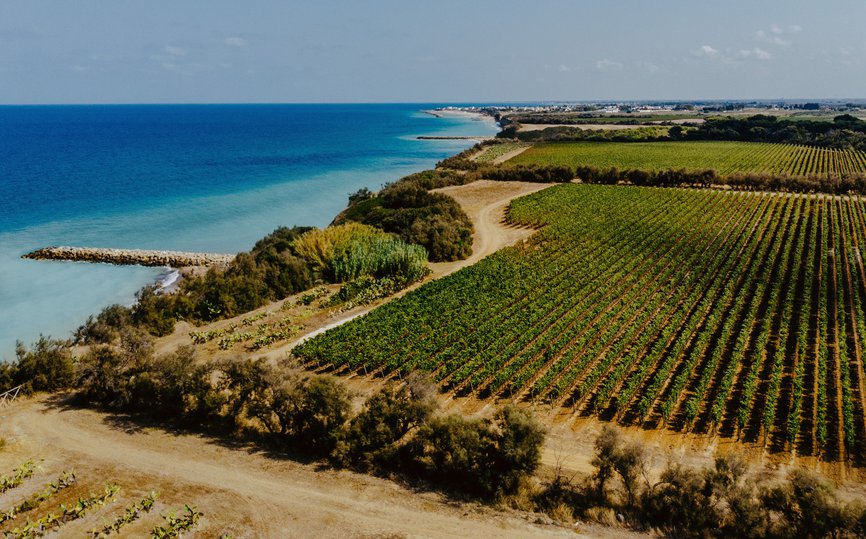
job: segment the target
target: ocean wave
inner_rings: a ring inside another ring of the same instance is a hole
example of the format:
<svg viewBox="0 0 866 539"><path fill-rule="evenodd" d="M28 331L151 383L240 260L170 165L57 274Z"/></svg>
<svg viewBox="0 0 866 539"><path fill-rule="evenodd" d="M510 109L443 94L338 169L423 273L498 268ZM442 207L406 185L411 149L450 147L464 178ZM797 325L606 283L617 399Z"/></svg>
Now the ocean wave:
<svg viewBox="0 0 866 539"><path fill-rule="evenodd" d="M166 267L164 273L160 275L157 281L157 285L160 292L170 293L174 291L178 286L181 278L181 274L179 270L174 268Z"/></svg>

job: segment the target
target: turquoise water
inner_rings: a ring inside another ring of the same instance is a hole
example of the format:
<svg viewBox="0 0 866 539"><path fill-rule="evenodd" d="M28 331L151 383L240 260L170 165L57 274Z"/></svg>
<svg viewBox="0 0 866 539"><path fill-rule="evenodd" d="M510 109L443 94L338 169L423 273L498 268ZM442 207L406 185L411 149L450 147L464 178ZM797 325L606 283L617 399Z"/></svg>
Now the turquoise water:
<svg viewBox="0 0 866 539"><path fill-rule="evenodd" d="M494 123L461 118L437 118L419 111L427 106L395 105L88 106L0 107L0 358L12 358L16 339L30 344L40 333L65 338L91 314L112 303L131 304L138 289L165 276L166 269L79 263L22 260L19 255L46 245L63 245L227 252L243 251L278 226L306 225L325 226L345 206L348 194L362 187L378 188L411 172L422 170L471 145L472 141L418 141L417 135L491 135L497 131Z"/></svg>

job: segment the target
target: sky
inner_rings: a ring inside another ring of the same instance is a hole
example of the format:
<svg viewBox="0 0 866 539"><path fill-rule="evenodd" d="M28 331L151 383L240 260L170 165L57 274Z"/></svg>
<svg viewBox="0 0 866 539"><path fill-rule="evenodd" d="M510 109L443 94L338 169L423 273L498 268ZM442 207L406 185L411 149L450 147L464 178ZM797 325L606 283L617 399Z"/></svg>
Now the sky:
<svg viewBox="0 0 866 539"><path fill-rule="evenodd" d="M712 2L703 0L495 0L353 0L250 0L245 2L221 0L0 0L0 104L63 103L499 102L526 101L866 98L866 3L862 0L764 0Z"/></svg>

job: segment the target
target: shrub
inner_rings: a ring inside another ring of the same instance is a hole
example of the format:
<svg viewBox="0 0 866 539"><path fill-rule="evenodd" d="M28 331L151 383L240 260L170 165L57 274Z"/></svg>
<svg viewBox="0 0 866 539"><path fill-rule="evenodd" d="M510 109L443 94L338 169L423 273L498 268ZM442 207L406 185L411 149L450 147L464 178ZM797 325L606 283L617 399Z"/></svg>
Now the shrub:
<svg viewBox="0 0 866 539"><path fill-rule="evenodd" d="M398 443L412 430L426 423L437 406L434 396L436 387L417 378L402 386L388 385L373 395L367 400L362 411L350 421L335 452L335 460L340 464L366 470L395 464Z"/></svg>
<svg viewBox="0 0 866 539"><path fill-rule="evenodd" d="M298 237L292 244L294 251L310 262L317 270L327 274L332 270L331 265L336 256L354 242L363 242L370 238L384 235L383 232L373 227L357 223L349 223L321 229L313 229Z"/></svg>
<svg viewBox="0 0 866 539"><path fill-rule="evenodd" d="M119 332L132 324L132 313L130 308L117 304L113 304L103 309L95 318L91 315L83 325L76 330L74 339L77 344L106 344L112 342L119 336Z"/></svg>
<svg viewBox="0 0 866 539"><path fill-rule="evenodd" d="M39 391L57 391L70 387L74 379L74 363L71 352L65 341L56 340L40 335L39 339L29 349L20 341L16 343L16 361L4 368L4 372L0 377L9 387L24 384L24 391L28 393Z"/></svg>
<svg viewBox="0 0 866 539"><path fill-rule="evenodd" d="M570 167L562 165L536 165L538 164L524 165L511 165L493 166L481 168L475 173L478 177L498 181L519 181L545 183L567 183L573 180L574 176L574 172Z"/></svg>
<svg viewBox="0 0 866 539"><path fill-rule="evenodd" d="M194 347L182 346L171 353L155 357L150 363L129 378L128 389L127 408L132 411L145 412L153 416L180 419L190 416L199 417L199 409L203 407L201 401L210 388L206 381L206 377L209 372L208 367L196 363Z"/></svg>
<svg viewBox="0 0 866 539"><path fill-rule="evenodd" d="M651 527L676 537L707 537L710 531L719 529L721 523L716 506L716 502L706 488L703 473L676 465L669 467L663 471L659 482L646 492L642 499L642 517L644 522Z"/></svg>
<svg viewBox="0 0 866 539"><path fill-rule="evenodd" d="M437 170L424 172L409 176L385 188L374 198L351 207L335 219L335 223L356 222L373 226L397 236L405 242L422 246L426 249L431 261L451 261L465 258L471 254L472 240L472 222L454 199L441 193L430 193L427 189L449 185L458 185L475 179L466 175L461 175L448 171Z"/></svg>
<svg viewBox="0 0 866 539"><path fill-rule="evenodd" d="M136 295L136 303L133 307L131 317L133 322L139 327L145 328L151 334L157 336L164 336L173 332L177 318L177 314L174 307L174 297L159 293L157 286L153 285L141 289Z"/></svg>
<svg viewBox="0 0 866 539"><path fill-rule="evenodd" d="M313 274L308 262L292 250L293 243L300 235L312 229L308 227L281 228L257 242L250 252L238 254L226 269L212 268L203 276L190 276L183 279L177 292L173 294L164 294L155 286L145 287L137 293L137 301L127 316L119 306L114 306L102 312L96 320L90 319L79 329L76 335L80 341L89 343L108 342L116 335L116 330L128 320L135 326L146 329L151 335L162 336L172 333L176 320L211 321L234 316L260 307L269 301L282 299L291 294L311 288L314 283Z"/></svg>
<svg viewBox="0 0 866 539"><path fill-rule="evenodd" d="M129 400L126 389L127 373L132 366L130 358L120 353L113 347L106 345L92 346L78 363L76 385L79 397L88 402L109 408L122 409L126 406Z"/></svg>
<svg viewBox="0 0 866 539"><path fill-rule="evenodd" d="M433 418L427 425L423 426L409 447L409 454L431 481L445 487L488 497L495 492L489 459L495 447L495 441L489 421L480 419L468 419L455 414Z"/></svg>
<svg viewBox="0 0 866 539"><path fill-rule="evenodd" d="M493 420L465 418L455 414L434 418L420 429L417 435L407 446L407 455L429 480L444 487L487 498L494 498L514 492L520 480L534 472L540 461L540 448L544 435L537 423L523 411L513 408L506 408L496 415Z"/></svg>
<svg viewBox="0 0 866 539"><path fill-rule="evenodd" d="M497 452L491 465L494 473L497 477L496 493L505 494L515 492L522 478L531 476L539 466L541 458L541 450L545 436L544 430L534 417L527 411L513 406L507 406L496 415L494 423L498 431Z"/></svg>
<svg viewBox="0 0 866 539"><path fill-rule="evenodd" d="M344 424L348 418L350 410L349 394L344 385L327 376L313 376L302 380L289 391L285 391L275 404L285 431L299 447L321 457L328 456L333 452Z"/></svg>
<svg viewBox="0 0 866 539"><path fill-rule="evenodd" d="M779 516L780 520L777 525L780 529L775 530L777 534L793 537L811 538L832 537L840 537L847 531L853 531L857 525L857 519L864 514L859 507L842 505L836 498L830 487L822 480L815 475L804 470L798 469L791 472L786 483L765 491L762 497L765 507Z"/></svg>
<svg viewBox="0 0 866 539"><path fill-rule="evenodd" d="M443 169L433 169L412 174L401 179L398 183L403 184L409 184L420 187L426 190L438 189L451 186L462 185L470 182L474 179L471 175L461 174L453 170Z"/></svg>
<svg viewBox="0 0 866 539"><path fill-rule="evenodd" d="M344 282L368 275L375 278L394 277L407 283L417 281L427 273L426 261L428 256L422 246L410 245L372 226L352 222L344 224L335 225L322 230L313 230L298 238L294 245L297 252L309 260L330 280L336 282Z"/></svg>
<svg viewBox="0 0 866 539"><path fill-rule="evenodd" d="M364 187L353 193L349 194L348 199L349 207L356 204L373 198L374 194L369 188Z"/></svg>
<svg viewBox="0 0 866 539"><path fill-rule="evenodd" d="M641 486L640 479L645 476L645 459L642 448L637 443L624 441L616 427L606 426L594 444L596 452L591 464L597 469L593 477L597 501L602 504L609 503L608 494L609 483L617 475L625 493L625 506L630 509L634 507L637 499L641 492Z"/></svg>
<svg viewBox="0 0 866 539"><path fill-rule="evenodd" d="M421 279L427 274L427 252L421 245L408 245L401 240L388 235L364 237L348 243L336 252L330 264L330 270L336 282L344 282L368 275L375 278L394 277L406 283L411 283Z"/></svg>

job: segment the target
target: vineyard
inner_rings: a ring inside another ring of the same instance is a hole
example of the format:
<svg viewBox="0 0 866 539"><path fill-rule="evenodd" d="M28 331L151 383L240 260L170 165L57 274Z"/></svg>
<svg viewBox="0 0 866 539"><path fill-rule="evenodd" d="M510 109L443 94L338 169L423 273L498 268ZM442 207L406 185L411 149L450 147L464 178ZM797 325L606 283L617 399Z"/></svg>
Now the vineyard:
<svg viewBox="0 0 866 539"><path fill-rule="evenodd" d="M116 535L125 535L133 523L142 520L136 527L137 535L158 538L180 537L194 528L203 514L187 504L184 512L177 516L171 511L158 517L147 517L157 505L158 492L151 492L121 508L115 507L117 501L124 496L121 487L112 483L100 485L93 490L80 484L78 477L70 470L64 471L53 481L42 483L41 470L33 461L26 461L13 471L0 477L0 493L10 492L4 499L15 499L9 507L0 507L0 532L6 538L31 539L57 533L101 539ZM160 525L154 518L165 522Z"/></svg>
<svg viewBox="0 0 866 539"><path fill-rule="evenodd" d="M526 144L520 143L500 143L483 147L480 152L472 157L472 159L480 163L492 163L497 159L509 153L524 147L526 147Z"/></svg>
<svg viewBox="0 0 866 539"><path fill-rule="evenodd" d="M507 162L513 164L525 164L566 165L571 167L588 166L604 168L662 170L670 168L694 170L715 169L718 174L751 173L786 174L795 176L835 174L866 174L866 153L853 150L840 150L783 144L735 142L715 142L651 142L647 143L583 142L537 144Z"/></svg>
<svg viewBox="0 0 866 539"><path fill-rule="evenodd" d="M866 456L866 374L861 354L866 332L866 274L860 249L866 238L866 201L858 198L613 187L570 184L551 188L513 202L508 215L513 224L544 228L523 244L505 249L464 270L431 283L360 318L310 340L296 349L296 354L312 366L328 366L338 372L359 372L396 377L417 369L430 372L442 388L457 394L549 403L577 416L596 416L625 424L718 434L765 445L770 450L861 462Z"/></svg>

